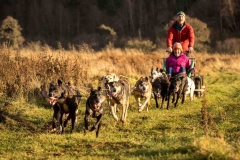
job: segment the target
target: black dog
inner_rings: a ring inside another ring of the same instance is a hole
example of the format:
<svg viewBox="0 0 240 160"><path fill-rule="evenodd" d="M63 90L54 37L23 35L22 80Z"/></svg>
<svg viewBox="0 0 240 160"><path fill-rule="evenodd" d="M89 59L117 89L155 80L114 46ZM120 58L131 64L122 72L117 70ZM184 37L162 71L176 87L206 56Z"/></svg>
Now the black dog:
<svg viewBox="0 0 240 160"><path fill-rule="evenodd" d="M86 108L84 120L85 126L85 131L84 129L85 135L87 130L92 131L96 129L97 129L96 133L96 137L98 137L102 121L104 113L104 105L103 107L104 96L101 90L101 86L100 88L99 86L97 90L91 89L90 95L86 102ZM90 130L88 128L89 125L88 120L90 116L97 119L97 122L92 126Z"/></svg>
<svg viewBox="0 0 240 160"><path fill-rule="evenodd" d="M163 108L164 101L165 101L169 98L167 97L168 95L168 89L169 81L167 77L165 76L161 76L163 77L157 77L152 83L154 98L156 103L156 107L159 108L158 101L159 98L162 98L162 102L161 103L160 108Z"/></svg>
<svg viewBox="0 0 240 160"><path fill-rule="evenodd" d="M58 80L58 84L56 85L50 83L49 92L47 96L47 94L43 92L44 97L48 98L53 107L54 111L53 118L52 127L52 131L55 131L57 128L58 133L63 133L64 131L64 127L68 126L67 125L67 121L71 119L72 128L71 129L71 133L74 129L74 127L77 120L78 106L78 105L80 101L81 95L79 91L76 87L72 86L69 84L62 84L62 80Z"/></svg>
<svg viewBox="0 0 240 160"><path fill-rule="evenodd" d="M182 98L182 105L185 101L185 95L187 90L188 84L187 76L183 73L179 73L174 76L170 78L170 85L168 93L168 95L167 110L169 107L170 96L171 94L173 95L173 99L172 101L173 103L175 101L174 105L174 107L177 107L177 104L180 97ZM176 102L175 99L175 94L177 95L176 100Z"/></svg>

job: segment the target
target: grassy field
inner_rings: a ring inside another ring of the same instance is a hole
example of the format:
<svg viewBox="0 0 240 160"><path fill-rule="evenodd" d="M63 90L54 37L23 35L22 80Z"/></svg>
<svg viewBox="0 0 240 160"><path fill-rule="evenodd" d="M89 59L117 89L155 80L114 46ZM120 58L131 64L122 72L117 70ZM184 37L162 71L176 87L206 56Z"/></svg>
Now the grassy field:
<svg viewBox="0 0 240 160"><path fill-rule="evenodd" d="M168 55L164 52L148 54L131 51L108 50L98 53L88 53L70 52L62 50L54 51L47 47L41 51L33 51L25 50L15 51L3 46L0 49L1 68L0 73L0 112L0 159L94 159L117 159L121 160L130 159L138 160L155 159L240 159L240 122L239 118L240 106L240 74L238 66L240 56L236 55L199 53L194 55L197 60L197 74L204 74L206 90L204 97L196 98L191 102L187 96L186 103L174 109L172 103L169 110L156 108L154 100L151 100L151 106L148 112L145 110L139 114L134 99L131 95L127 120L125 124L115 121L111 116L107 107L99 137L95 139L95 131L83 134L85 104L88 94L86 88L90 85L97 86L100 77L112 71L118 75L127 76L132 86L140 76L149 76L151 66L161 66L162 59ZM66 133L61 135L50 133L53 110L45 99L41 99L35 92L34 88L40 88L41 83L47 84L58 77L73 81L84 95L79 106L78 123L74 133L70 134L70 125L66 129ZM94 123L96 119L90 119L90 124Z"/></svg>
<svg viewBox="0 0 240 160"><path fill-rule="evenodd" d="M123 124L116 122L108 113L108 109L105 115L99 138L95 138L95 132L89 132L85 137L83 133L83 121L86 97L83 97L79 109L78 123L75 133L69 134L70 128L68 127L65 134L59 135L50 133L52 110L45 107L27 103L22 99L7 102L5 98L1 100L1 106L2 114L6 119L6 123L0 123L0 149L1 159L239 159L240 135L239 117L240 107L240 73L232 71L227 70L223 71L216 71L214 75L205 75L206 89L205 96L201 98L196 98L191 103L188 98L186 103L175 108L171 106L170 110L155 108L154 100L152 100L150 111L146 112L138 113L133 96L130 100L130 107L128 112L127 123ZM89 123L94 124L94 118Z"/></svg>

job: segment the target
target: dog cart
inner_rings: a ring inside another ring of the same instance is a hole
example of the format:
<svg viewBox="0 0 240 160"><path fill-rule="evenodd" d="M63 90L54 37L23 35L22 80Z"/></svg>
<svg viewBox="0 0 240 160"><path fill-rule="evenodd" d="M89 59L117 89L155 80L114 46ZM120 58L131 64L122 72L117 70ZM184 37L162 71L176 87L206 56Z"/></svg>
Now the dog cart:
<svg viewBox="0 0 240 160"><path fill-rule="evenodd" d="M203 96L205 90L204 81L204 75L196 75L194 72L192 75L191 71L189 74L188 72L188 77L189 77L193 80L195 84L195 88L194 92L197 97L199 97ZM191 65L190 70L194 68L196 64L196 59L194 58L189 58L191 61ZM163 70L166 71L166 58L164 58L163 61Z"/></svg>

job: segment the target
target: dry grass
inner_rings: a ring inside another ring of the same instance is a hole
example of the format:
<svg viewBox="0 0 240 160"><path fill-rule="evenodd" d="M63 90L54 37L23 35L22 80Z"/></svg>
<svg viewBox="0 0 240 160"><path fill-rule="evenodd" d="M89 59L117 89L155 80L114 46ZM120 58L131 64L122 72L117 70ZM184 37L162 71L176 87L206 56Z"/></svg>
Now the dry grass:
<svg viewBox="0 0 240 160"><path fill-rule="evenodd" d="M66 82L70 81L75 85L85 90L90 85L97 87L102 76L108 73L115 73L119 76L126 77L134 84L137 79L142 76L148 76L152 66L162 68L162 59L167 57L168 55L163 49L152 53L146 54L136 50L107 49L97 52L89 52L89 50L76 50L68 51L61 49L55 50L46 45L42 46L34 44L36 45L29 46L20 50L14 50L5 45L0 46L0 58L2 63L0 65L1 68L0 73L1 74L0 81L0 92L5 94L10 97L14 97L21 94L25 97L27 97L37 89L38 90L45 89L50 82L55 82L59 78ZM240 55L216 54L200 53L196 53L193 55L197 60L196 66L197 70L197 74L209 75L214 74L214 71L218 70L218 71L230 69L239 71L238 62L240 58Z"/></svg>
<svg viewBox="0 0 240 160"><path fill-rule="evenodd" d="M96 87L100 78L104 75L111 72L127 77L133 85L140 76L148 76L152 66L157 67L162 67L162 59L169 55L163 50L148 54L133 50L107 49L100 52L90 52L82 50L66 51L62 49L54 50L47 46L34 46L16 51L3 44L0 48L1 61L0 68L0 116L1 142L0 153L4 159L28 158L33 159L100 159L135 159L239 159L240 138L239 125L239 105L240 101L239 94L239 73L238 63L240 56L236 55L199 53L195 53L197 73L205 75L207 91L204 97L194 99L194 103L189 101L175 109L165 110L160 110L154 107L155 103L152 100L149 112L138 113L133 97L131 97L128 117L128 121L124 126L112 121L111 115L106 114L104 120L100 138L96 140L94 132L83 136L83 121L86 97L82 98L79 108L79 124L76 128L76 133L72 134L57 135L48 133L51 127L52 110L45 107L41 104L28 102L34 100L39 101L42 97L40 93L41 89L46 89L49 83L60 78L66 82L70 81L79 87L83 94L91 83ZM3 95L14 98L19 97L23 99L11 100L5 100Z"/></svg>

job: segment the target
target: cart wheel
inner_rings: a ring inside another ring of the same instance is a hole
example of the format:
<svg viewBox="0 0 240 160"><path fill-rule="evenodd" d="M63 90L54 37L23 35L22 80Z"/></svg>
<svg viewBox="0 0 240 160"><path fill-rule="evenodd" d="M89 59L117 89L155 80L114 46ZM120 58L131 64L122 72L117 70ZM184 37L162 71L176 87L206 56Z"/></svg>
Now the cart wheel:
<svg viewBox="0 0 240 160"><path fill-rule="evenodd" d="M201 89L201 80L197 78L195 80L195 88L197 89ZM201 92L199 91L197 91L196 94L197 97L201 97Z"/></svg>

